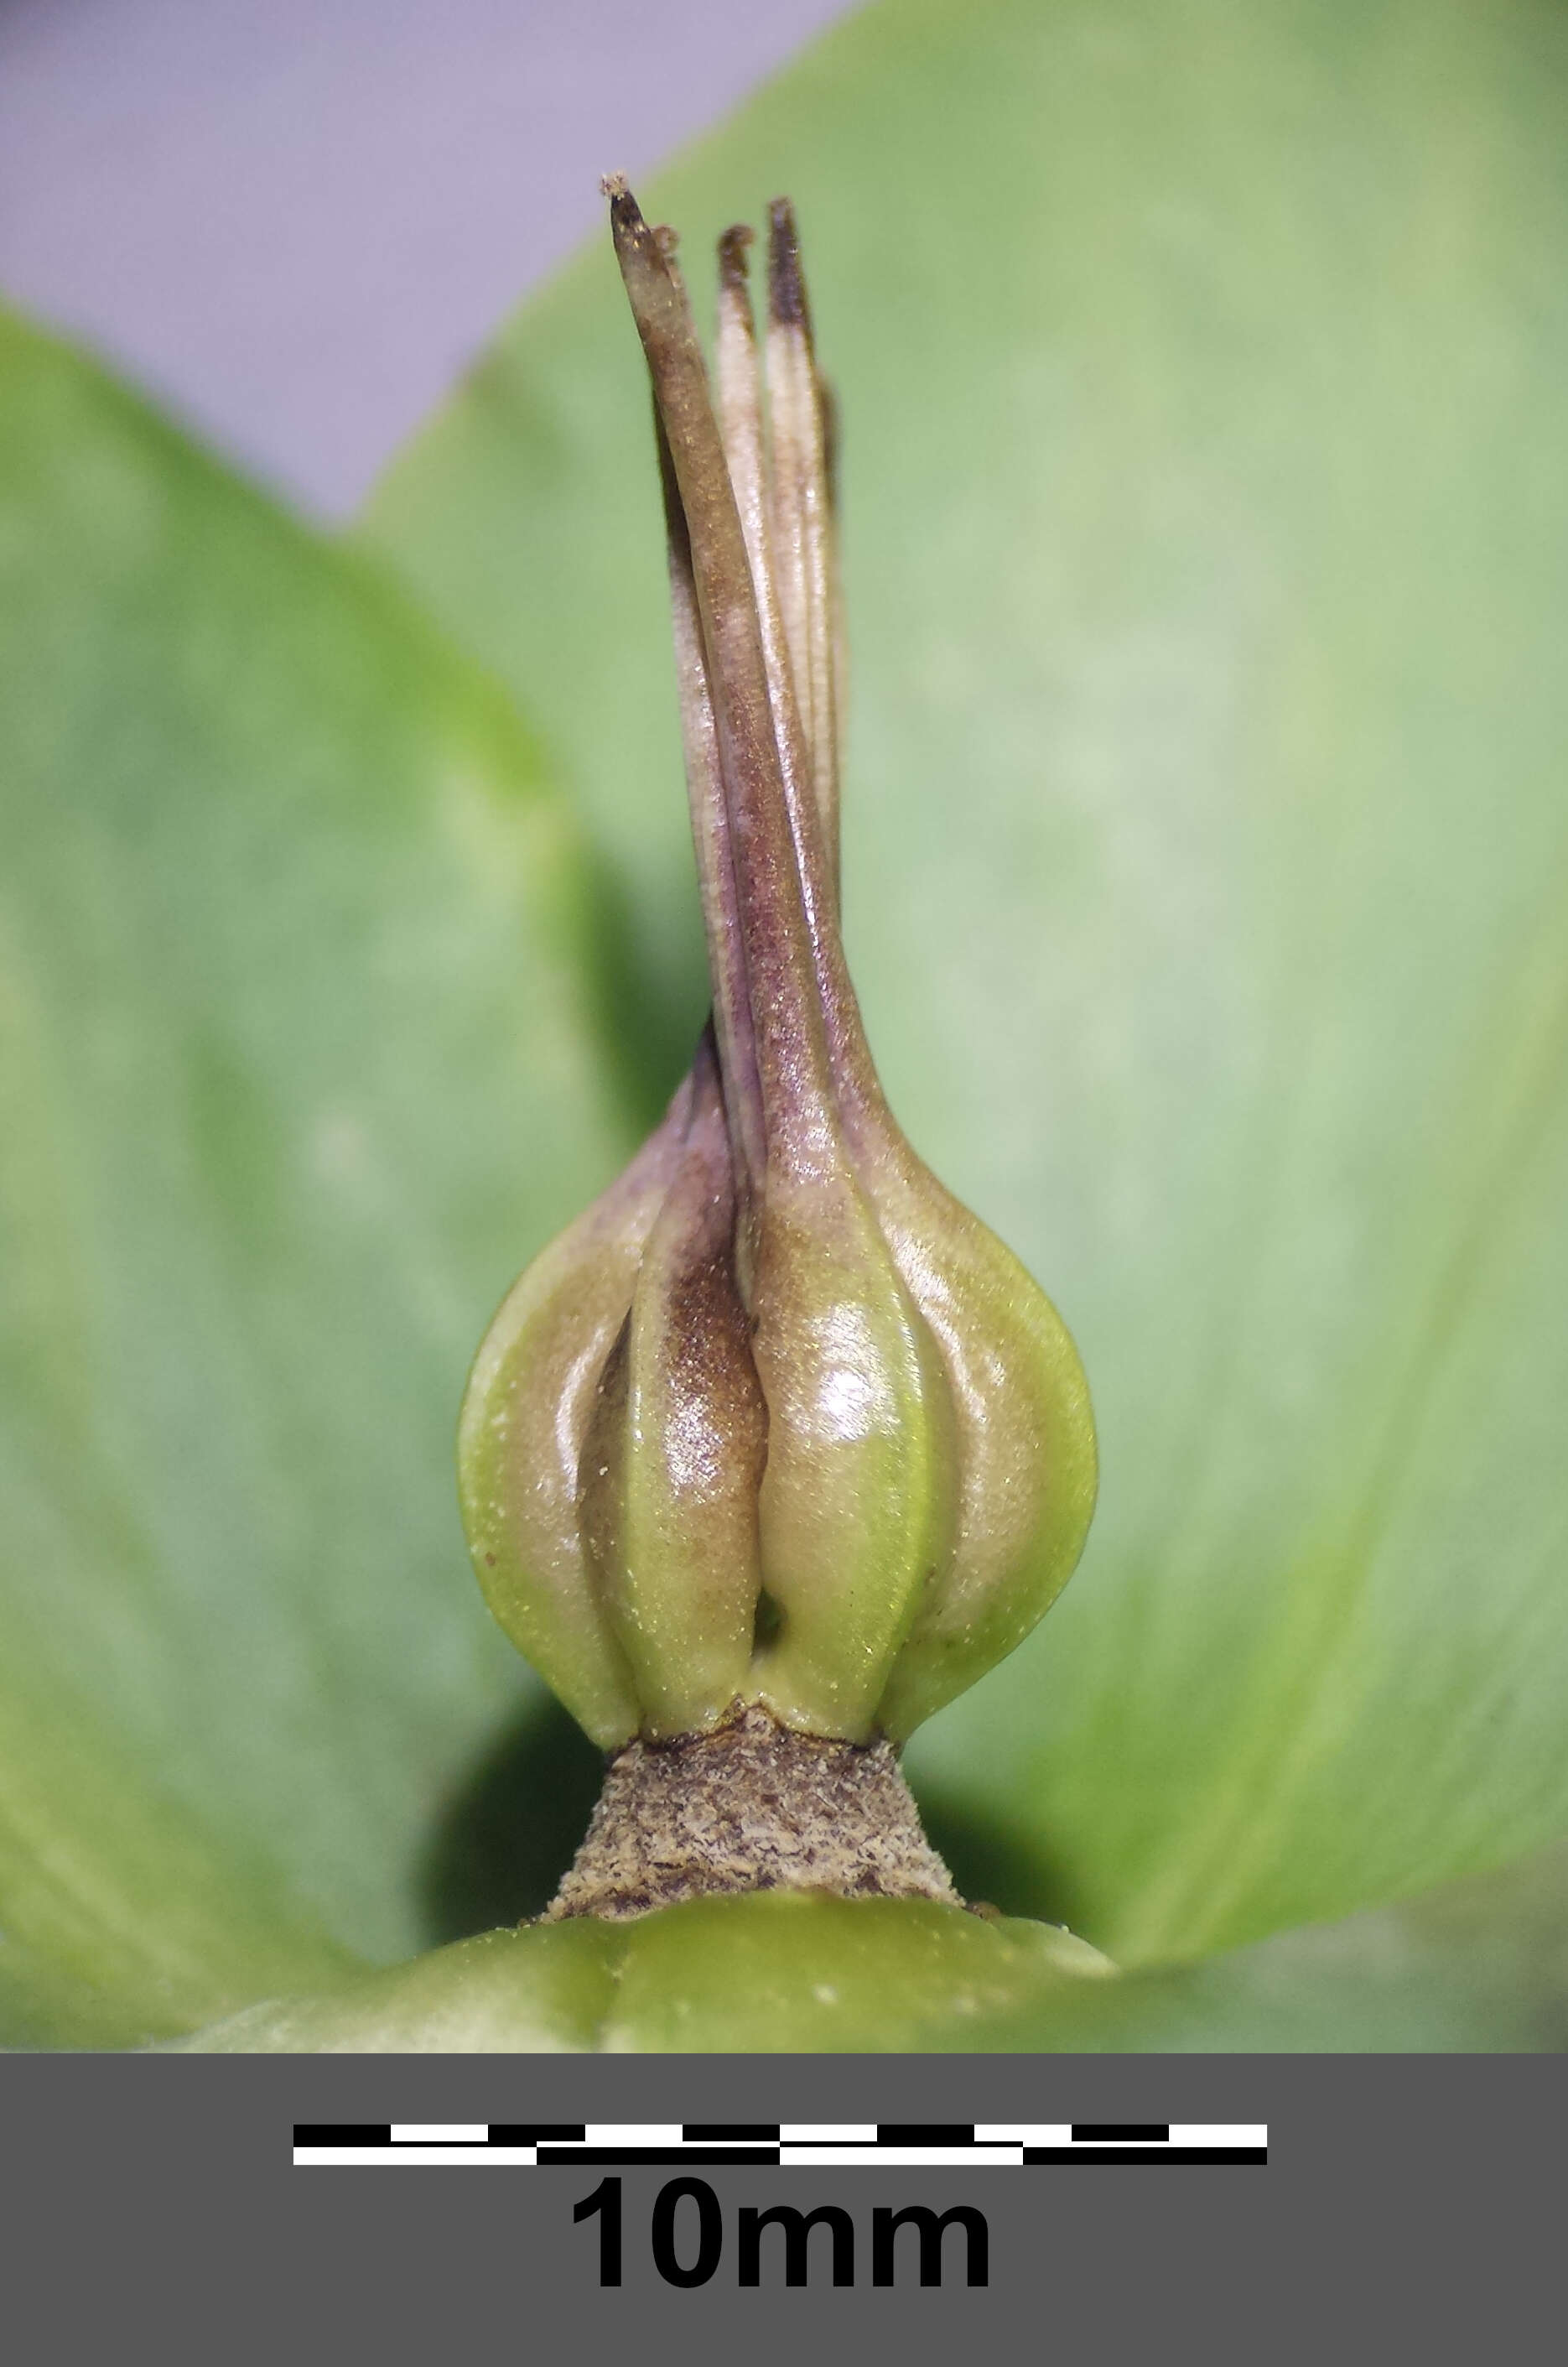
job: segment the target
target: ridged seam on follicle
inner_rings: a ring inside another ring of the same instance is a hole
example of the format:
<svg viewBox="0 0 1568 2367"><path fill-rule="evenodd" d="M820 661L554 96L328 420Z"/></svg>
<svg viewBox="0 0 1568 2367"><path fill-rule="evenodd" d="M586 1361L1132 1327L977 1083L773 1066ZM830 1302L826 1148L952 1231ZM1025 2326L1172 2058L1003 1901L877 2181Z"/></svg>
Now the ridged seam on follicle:
<svg viewBox="0 0 1568 2367"><path fill-rule="evenodd" d="M748 1009L724 1029L732 1040L749 1030L756 1050L764 1181L749 1211L740 1270L748 1282L755 1361L770 1412L769 1452L759 1503L763 1563L783 1625L758 1668L759 1694L790 1722L825 1732L868 1735L888 1664L942 1549L940 1474L930 1400L935 1377L919 1324L846 1151L828 1058L819 981L819 940L834 924L820 909L823 874L813 790L773 593L761 488L749 315L739 315L740 242L726 240L721 268L721 347L728 362L728 417L741 474L740 501L708 394L705 369L666 237L654 236L627 195L614 195L611 216L685 521L705 649L743 959L738 967L710 940L716 991L741 968ZM863 1394L860 1435L819 1419L826 1394L835 1384ZM822 1518L823 1486L839 1497L839 1518ZM753 547L749 553L741 504L750 510ZM723 885L705 900L722 917ZM855 1572L847 1589L829 1558Z"/></svg>

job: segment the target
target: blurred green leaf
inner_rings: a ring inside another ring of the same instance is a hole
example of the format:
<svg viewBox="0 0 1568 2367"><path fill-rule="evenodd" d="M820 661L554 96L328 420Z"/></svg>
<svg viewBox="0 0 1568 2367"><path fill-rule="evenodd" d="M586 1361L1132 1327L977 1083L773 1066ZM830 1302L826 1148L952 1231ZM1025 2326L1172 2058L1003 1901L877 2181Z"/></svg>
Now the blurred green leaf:
<svg viewBox="0 0 1568 2367"><path fill-rule="evenodd" d="M0 919L0 2036L124 2042L340 1975L349 1952L404 1954L424 1937L418 1878L437 1814L528 1679L483 1612L457 1530L451 1462L456 1405L477 1332L516 1264L604 1180L627 1138L607 1081L583 866L574 835L502 697L373 574L282 518L74 356L12 322L0 326L0 724L6 855Z"/></svg>
<svg viewBox="0 0 1568 2367"><path fill-rule="evenodd" d="M1034 2006L992 2018L971 2044L987 2051L1210 2053L1561 2052L1568 2048L1568 1850L1560 1844L1512 1867L1449 1885L1404 1905L1364 1911L1340 1923L1301 1929L1197 1965L1141 1970L1111 1984L1081 1985L1052 2000L1046 2012Z"/></svg>
<svg viewBox="0 0 1568 2367"><path fill-rule="evenodd" d="M987 1921L958 1909L914 1900L858 1900L781 1891L694 1901L623 1923L571 1921L481 1936L325 1995L266 2001L186 2041L191 2051L532 2051L592 2047L612 2052L898 2051L932 2043L968 2047L990 2018L1027 2010L1044 2023L1066 1998L1112 1975L1105 1961L1070 1935L1034 1922Z"/></svg>
<svg viewBox="0 0 1568 2367"><path fill-rule="evenodd" d="M558 2050L771 2052L1530 2052L1568 2047L1568 1852L1561 1846L1516 1868L1448 1886L1418 1901L1298 1931L1195 1965L1116 1976L1082 1943L1047 1926L1010 1920L990 1922L919 1902L851 1902L780 1894L700 1902L626 1924L569 1923L486 1935L325 1993L265 2001L184 2042L194 2051L500 2051Z"/></svg>
<svg viewBox="0 0 1568 2367"><path fill-rule="evenodd" d="M1568 1822L1567 1458L1568 817L1562 799L1568 606L1568 20L1523 0L1307 6L1301 0L893 2L849 21L644 198L682 227L693 282L712 232L787 187L802 217L822 349L843 410L852 684L845 859L851 954L886 1082L916 1147L1034 1267L1079 1337L1102 1425L1102 1507L1080 1575L1032 1644L917 1738L911 1770L1003 1864L1035 1868L1058 1913L1127 1963L1196 1956L1508 1859ZM658 502L640 364L605 241L517 319L378 495L366 532L537 718L632 915L621 992L655 1106L696 1025L701 989L664 613Z"/></svg>

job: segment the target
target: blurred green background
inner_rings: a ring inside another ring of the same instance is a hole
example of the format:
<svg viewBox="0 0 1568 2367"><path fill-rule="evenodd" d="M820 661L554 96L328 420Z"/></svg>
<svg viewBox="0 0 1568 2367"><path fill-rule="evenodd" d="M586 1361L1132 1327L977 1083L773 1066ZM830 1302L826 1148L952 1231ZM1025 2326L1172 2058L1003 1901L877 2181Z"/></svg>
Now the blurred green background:
<svg viewBox="0 0 1568 2367"><path fill-rule="evenodd" d="M1080 1573L1033 1641L915 1740L909 1772L962 1885L1015 1912L1068 1920L1135 1976L948 2044L1560 2045L1564 2021L1568 1503L1568 954L1561 625L1568 610L1567 27L1533 5L885 5L851 18L642 195L682 229L689 276L723 224L790 189L843 417L852 697L844 828L849 951L892 1103L920 1153L1027 1260L1076 1331L1101 1423L1102 1504ZM252 493L87 364L17 323L0 344L0 693L7 848L0 915L0 1996L24 2041L153 2034L515 1917L546 1897L592 1797L593 1758L486 1624L456 1526L450 1436L465 1362L510 1275L615 1168L683 1062L703 1007L644 381L605 241L506 328L338 542Z"/></svg>

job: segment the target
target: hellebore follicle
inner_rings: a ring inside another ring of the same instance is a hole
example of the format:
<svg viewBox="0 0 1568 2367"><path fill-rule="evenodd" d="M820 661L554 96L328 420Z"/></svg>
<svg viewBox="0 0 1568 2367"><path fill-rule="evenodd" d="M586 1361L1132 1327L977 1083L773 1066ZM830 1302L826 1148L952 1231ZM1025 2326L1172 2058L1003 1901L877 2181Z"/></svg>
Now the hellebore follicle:
<svg viewBox="0 0 1568 2367"><path fill-rule="evenodd" d="M1092 1513L1097 1471L1087 1384L1055 1311L1017 1262L919 1163L892 1119L869 1054L840 937L838 829L840 665L827 399L818 374L793 216L783 201L772 209L764 374L752 321L744 228L721 239L716 389L711 389L668 232L649 227L622 181L607 182L615 248L653 384L687 778L713 994L713 1014L664 1120L616 1183L521 1275L482 1343L464 1401L459 1452L464 1519L481 1584L498 1620L593 1738L670 1785L674 1743L730 1734L778 1772L773 1737L812 1738L852 1787L877 1764L897 1784L889 1749L1022 1640L1071 1574ZM810 1850L775 1866L762 1849L750 1879L823 1878ZM718 1849L723 1886L745 1886L747 1848ZM852 1887L886 1886L863 1863Z"/></svg>

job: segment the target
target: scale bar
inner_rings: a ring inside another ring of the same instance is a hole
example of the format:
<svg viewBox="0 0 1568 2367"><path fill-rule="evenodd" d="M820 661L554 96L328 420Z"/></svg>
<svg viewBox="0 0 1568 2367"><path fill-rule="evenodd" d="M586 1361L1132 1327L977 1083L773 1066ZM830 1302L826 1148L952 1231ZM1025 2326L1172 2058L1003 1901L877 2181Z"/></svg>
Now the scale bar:
<svg viewBox="0 0 1568 2367"><path fill-rule="evenodd" d="M1112 2146L1083 2146L1023 2147L1021 2159L1025 2167L1070 2163L1077 2167L1089 2163L1112 2166L1145 2165L1166 2166L1197 2164L1266 2165L1268 2153L1265 2147L1223 2146L1147 2146L1122 2144Z"/></svg>
<svg viewBox="0 0 1568 2367"><path fill-rule="evenodd" d="M1074 2124L1071 2131L1073 2143L1096 2142L1122 2142L1168 2143L1170 2133L1168 2124Z"/></svg>
<svg viewBox="0 0 1568 2367"><path fill-rule="evenodd" d="M685 2124L682 2129L686 2143L732 2143L762 2142L777 2146L780 2139L780 2124Z"/></svg>
<svg viewBox="0 0 1568 2367"><path fill-rule="evenodd" d="M974 2124L878 2124L876 2134L878 2146L948 2146L974 2144L975 2140Z"/></svg>
<svg viewBox="0 0 1568 2367"><path fill-rule="evenodd" d="M298 2167L480 2166L635 2169L707 2167L968 2169L1081 2166L1265 2166L1268 2160L1268 2126L1100 2123L1068 2124L967 2124L935 2123L858 2124L299 2124L294 2128L293 2160Z"/></svg>
<svg viewBox="0 0 1568 2367"><path fill-rule="evenodd" d="M1024 2157L1021 2146L960 2145L905 2146L881 2143L874 2146L781 2146L781 2167L847 2169L1020 2167Z"/></svg>
<svg viewBox="0 0 1568 2367"><path fill-rule="evenodd" d="M540 2167L567 2165L622 2168L682 2166L690 2167L743 2163L779 2166L780 2147L758 2146L708 2146L699 2145L555 2147L542 2145L537 2150L537 2160Z"/></svg>
<svg viewBox="0 0 1568 2367"><path fill-rule="evenodd" d="M562 2144L581 2144L586 2142L587 2132L584 2124L491 2124L489 2134L490 2143L509 2146L535 2146L547 2143Z"/></svg>

